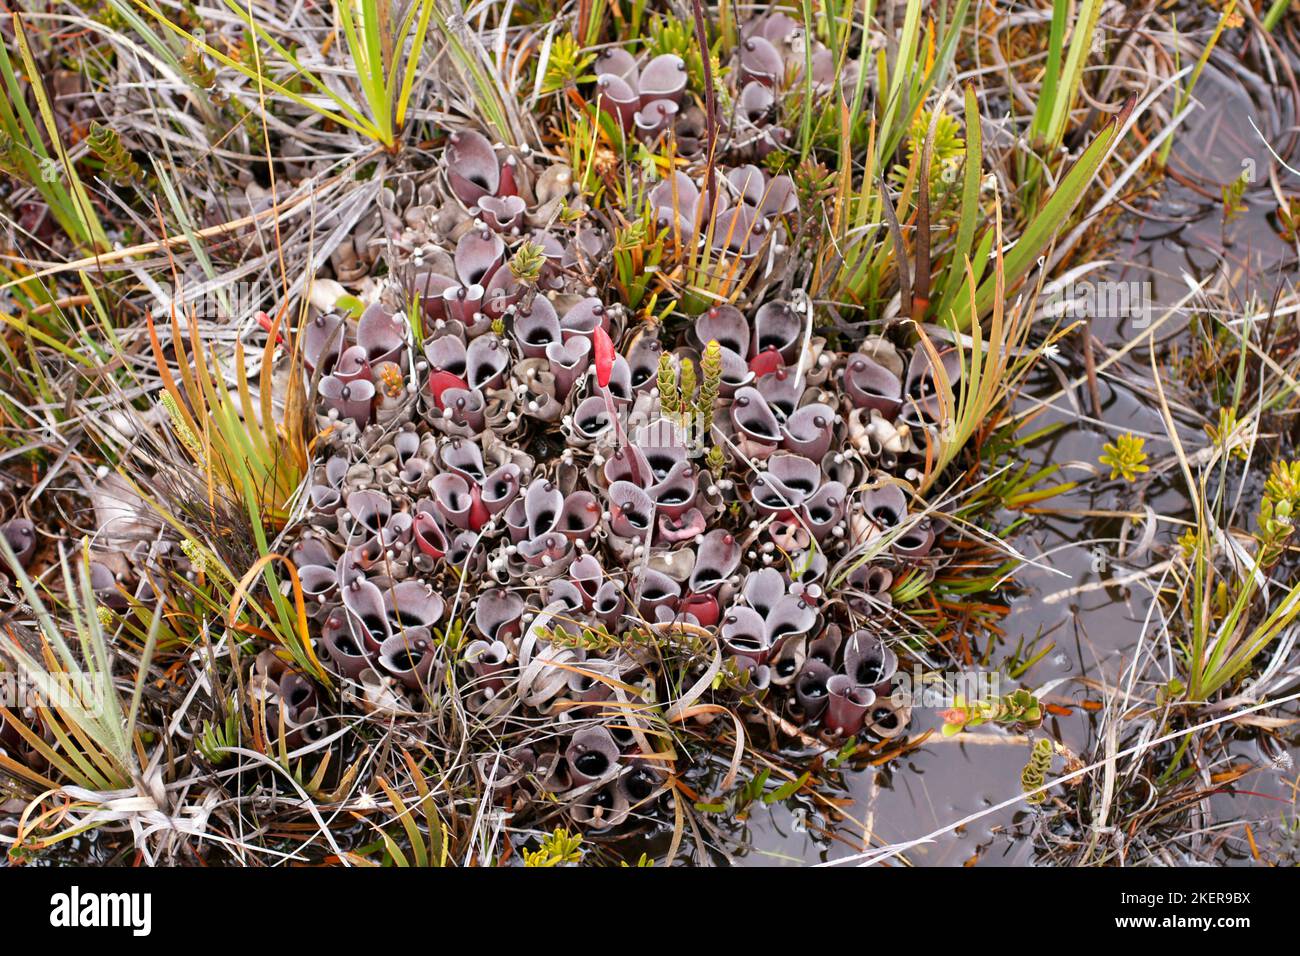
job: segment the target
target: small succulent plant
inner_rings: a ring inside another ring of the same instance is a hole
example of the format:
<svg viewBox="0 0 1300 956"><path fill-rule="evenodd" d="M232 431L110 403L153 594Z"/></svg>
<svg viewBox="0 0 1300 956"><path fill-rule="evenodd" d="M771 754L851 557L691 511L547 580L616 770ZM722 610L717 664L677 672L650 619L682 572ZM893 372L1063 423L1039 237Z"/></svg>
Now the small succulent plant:
<svg viewBox="0 0 1300 956"><path fill-rule="evenodd" d="M1043 804L1047 797L1046 791L1038 792L1045 782L1054 754L1054 747L1048 738L1039 738L1034 742L1029 759L1021 774L1021 787L1029 804Z"/></svg>
<svg viewBox="0 0 1300 956"><path fill-rule="evenodd" d="M581 862L582 856L582 835L572 834L562 828L558 828L542 839L538 849L531 851L525 850L523 855L525 867L553 867Z"/></svg>
<svg viewBox="0 0 1300 956"><path fill-rule="evenodd" d="M122 184L141 180L144 176L144 171L125 148L117 132L104 124L94 123L91 128L87 141L91 150L103 165L106 176L115 183Z"/></svg>
<svg viewBox="0 0 1300 956"><path fill-rule="evenodd" d="M988 723L1034 727L1042 721L1042 710L1040 702L1031 692L1021 689L1010 694L984 701L967 701L960 696L954 701L954 705L940 714L944 721L942 732L944 736L951 736L966 729Z"/></svg>
<svg viewBox="0 0 1300 956"><path fill-rule="evenodd" d="M1103 447L1103 454L1099 457L1100 464L1111 468L1110 479L1121 477L1127 482L1134 482L1140 474L1149 471L1149 466L1145 464L1148 457L1143 447L1146 439L1126 433L1117 437L1113 443L1106 443Z"/></svg>
<svg viewBox="0 0 1300 956"><path fill-rule="evenodd" d="M1258 526L1257 538L1260 544L1260 562L1265 565L1272 564L1280 557L1282 550L1294 531L1295 521L1300 512L1300 461L1274 462L1265 486L1257 522Z"/></svg>

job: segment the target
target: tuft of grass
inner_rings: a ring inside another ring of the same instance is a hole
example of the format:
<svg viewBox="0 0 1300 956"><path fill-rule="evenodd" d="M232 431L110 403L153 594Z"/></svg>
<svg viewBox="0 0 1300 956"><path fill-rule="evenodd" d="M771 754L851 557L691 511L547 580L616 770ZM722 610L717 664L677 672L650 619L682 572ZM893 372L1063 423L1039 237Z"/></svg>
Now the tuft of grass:
<svg viewBox="0 0 1300 956"><path fill-rule="evenodd" d="M281 647L301 670L328 686L331 682L311 647L304 597L296 568L289 559L273 550L270 531L284 527L307 472L306 397L296 351L292 349L283 417L277 417L272 399L274 357L280 318L270 323L260 366L258 403L254 402L248 385L242 343L235 344L236 393L226 387L215 353L205 358L194 316L189 314L189 350L174 309L171 314L171 340L178 357L179 384L167 363L152 317L147 318L151 347L164 394L160 402L169 417L174 436L199 469L207 495L208 515L221 515L227 501L243 508L257 556L255 563L242 573L231 569L195 537L195 533L164 504L153 504L160 514L220 570L228 625L267 639ZM259 577L272 603L270 612L253 602L261 626L241 621L241 611ZM230 531L214 526L207 530L218 537ZM286 584L276 573L277 565L289 576ZM292 606L285 592L293 593Z"/></svg>
<svg viewBox="0 0 1300 956"><path fill-rule="evenodd" d="M336 26L343 34L348 66L357 83L354 96L337 92L320 65L306 63L294 49L291 35L256 18L254 5L224 0L226 6L248 30L251 57L236 57L222 51L142 0L132 0L138 8L185 42L190 50L198 50L252 81L260 92L266 89L323 118L365 136L391 152L399 147L431 21L439 0L413 0L396 20L396 8L379 0L333 0ZM271 78L264 66L263 55L272 55L292 70L310 90L312 94ZM263 44L270 54L262 54Z"/></svg>
<svg viewBox="0 0 1300 956"><path fill-rule="evenodd" d="M1224 571L1215 561L1215 543L1224 540L1225 531L1215 524L1206 486L1197 487L1201 500L1198 523L1186 538L1188 571L1181 584L1187 594L1186 637L1182 642L1187 679L1187 699L1196 702L1208 701L1221 690L1247 676L1258 656L1290 629L1300 615L1300 582L1285 588L1280 598L1271 598L1266 588L1268 566L1277 559L1279 544L1290 536L1289 520L1279 529L1274 518L1279 505L1289 514L1300 500L1296 491L1278 495L1267 491L1262 503L1254 557L1243 564L1231 563L1235 570Z"/></svg>
<svg viewBox="0 0 1300 956"><path fill-rule="evenodd" d="M1056 152L1062 144L1071 114L1080 93L1086 61L1093 48L1099 19L1104 3L1100 0L1081 0L1080 4L1067 0L1054 0L1048 43L1048 57L1035 111L1030 128L1032 137L1040 143L1049 156ZM1067 31L1069 35L1068 50L1065 45Z"/></svg>
<svg viewBox="0 0 1300 956"><path fill-rule="evenodd" d="M68 555L60 550L59 568L66 595L63 607L67 622L62 626L34 583L18 563L7 541L0 535L0 556L16 581L36 624L37 650L10 631L0 645L0 654L36 691L40 698L35 710L43 726L49 729L54 739L51 744L3 707L0 714L47 763L57 777L56 781L0 753L0 768L43 787L57 788L62 782L95 792L121 791L141 784L142 777L135 739L145 681L156 644L154 632L147 636L128 703L120 699L114 677L114 655L99 615L90 581L88 553L76 562L75 574ZM66 830L59 839L76 835Z"/></svg>
<svg viewBox="0 0 1300 956"><path fill-rule="evenodd" d="M35 60L22 14L15 12L8 15L12 28L18 63L11 57L8 43L0 44L0 78L3 82L3 93L0 97L0 167L36 190L61 228L78 246L89 252L105 251L111 246L95 207L62 140L51 101L41 80L42 72ZM27 105L29 93L36 103L40 124Z"/></svg>
<svg viewBox="0 0 1300 956"><path fill-rule="evenodd" d="M1000 210L994 224L995 267L991 278L995 290L992 311L987 327L982 324L978 312L978 296L974 271L967 261L967 299L969 335L955 334L954 345L960 359L961 377L956 384L950 380L935 343L921 330L921 344L929 354L935 372L936 388L941 410L937 446L928 445L925 472L920 487L922 493L929 489L958 454L1015 394L1041 350L1025 349L1032 321L1032 309L1022 301L1013 304L1008 315L1004 292L1004 263L1002 253Z"/></svg>
<svg viewBox="0 0 1300 956"><path fill-rule="evenodd" d="M287 378L284 417L278 418L273 407L273 360L279 320L272 324L262 356L258 402L254 404L245 372L245 355L241 341L235 344L236 393L227 389L216 355L205 356L195 318L189 315L189 350L174 308L171 314L171 342L177 353L180 382L171 374L152 316L146 318L157 371L166 391L161 400L178 439L207 478L210 502L222 491L246 506L250 521L259 527L280 528L288 519L289 509L307 471L307 454L304 430L306 397L295 355Z"/></svg>

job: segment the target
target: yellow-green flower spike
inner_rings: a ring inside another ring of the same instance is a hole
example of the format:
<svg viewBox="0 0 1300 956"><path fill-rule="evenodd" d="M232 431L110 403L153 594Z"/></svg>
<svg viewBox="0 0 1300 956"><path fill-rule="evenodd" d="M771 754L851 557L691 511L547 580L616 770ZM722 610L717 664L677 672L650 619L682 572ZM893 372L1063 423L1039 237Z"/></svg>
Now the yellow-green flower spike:
<svg viewBox="0 0 1300 956"><path fill-rule="evenodd" d="M710 437L712 430L714 407L719 395L722 372L721 347L717 340L711 340L704 349L701 361L702 383L696 402L696 412L702 435Z"/></svg>
<svg viewBox="0 0 1300 956"><path fill-rule="evenodd" d="M197 461L202 461L204 457L201 444L184 419L173 395L169 392L163 391L159 401L169 418L175 435Z"/></svg>
<svg viewBox="0 0 1300 956"><path fill-rule="evenodd" d="M671 354L665 350L660 356L658 368L657 384L662 414L666 416L676 416L680 411L680 404L678 392L677 377Z"/></svg>
<svg viewBox="0 0 1300 956"><path fill-rule="evenodd" d="M683 358L681 362L679 385L679 398L683 413L692 405L696 394L697 380L695 365L689 358Z"/></svg>

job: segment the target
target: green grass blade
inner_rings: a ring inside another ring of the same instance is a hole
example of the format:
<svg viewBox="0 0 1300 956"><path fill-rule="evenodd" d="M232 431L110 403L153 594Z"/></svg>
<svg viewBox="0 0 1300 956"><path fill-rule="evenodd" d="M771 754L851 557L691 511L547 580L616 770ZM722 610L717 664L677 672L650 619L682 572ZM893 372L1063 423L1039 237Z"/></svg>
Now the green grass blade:
<svg viewBox="0 0 1300 956"><path fill-rule="evenodd" d="M1005 280L1008 290L1028 272L1044 249L1064 226L1087 190L1095 175L1114 147L1135 106L1135 99L1131 98L1101 131L1061 180L1056 189L1026 226L1005 259ZM994 294L994 283L991 277L980 286L976 300L977 311L983 316L991 306Z"/></svg>

